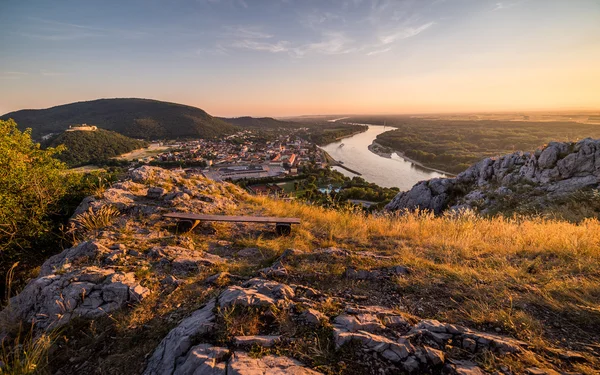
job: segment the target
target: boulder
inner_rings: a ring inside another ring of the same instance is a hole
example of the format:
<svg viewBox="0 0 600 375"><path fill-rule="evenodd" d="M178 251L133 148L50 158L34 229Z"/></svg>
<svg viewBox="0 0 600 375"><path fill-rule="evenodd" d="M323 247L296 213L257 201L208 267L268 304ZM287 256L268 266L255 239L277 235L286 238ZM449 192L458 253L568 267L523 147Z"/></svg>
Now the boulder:
<svg viewBox="0 0 600 375"><path fill-rule="evenodd" d="M11 299L10 306L0 313L1 317L33 323L37 329L49 329L58 327L68 323L72 318L79 317L91 319L100 317L125 306L129 304L138 302L150 294L149 290L136 282L133 273L119 273L111 269L104 269L92 266L77 269L70 272L44 275L30 282L21 293Z"/></svg>

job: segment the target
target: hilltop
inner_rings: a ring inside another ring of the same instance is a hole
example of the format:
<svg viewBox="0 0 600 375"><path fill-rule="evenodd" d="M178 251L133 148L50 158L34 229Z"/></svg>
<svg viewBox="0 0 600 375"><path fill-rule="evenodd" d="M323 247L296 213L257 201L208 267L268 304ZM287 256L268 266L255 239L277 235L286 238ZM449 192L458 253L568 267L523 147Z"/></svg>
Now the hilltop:
<svg viewBox="0 0 600 375"><path fill-rule="evenodd" d="M38 360L39 367L52 373L239 374L271 373L292 374L383 374L406 373L460 374L513 374L598 373L600 326L598 287L600 223L594 219L578 224L541 218L481 218L470 212L441 217L420 213L368 216L348 210L341 211L251 195L229 183L217 183L198 176L146 166L132 171L127 179L83 200L71 221L72 246L45 261L35 278L0 312L0 339ZM168 212L299 217L303 222L287 237L279 237L265 224L205 223L191 232L179 232L175 223L161 217ZM17 339L18 323L34 324L35 340ZM0 358L8 366L13 357ZM46 352L49 364L43 367Z"/></svg>
<svg viewBox="0 0 600 375"><path fill-rule="evenodd" d="M63 144L67 149L58 155L58 159L65 162L71 167L100 162L105 161L113 157L138 149L149 146L146 142L124 136L118 133L98 128L92 131L66 131L54 137L47 142L47 147L56 147Z"/></svg>
<svg viewBox="0 0 600 375"><path fill-rule="evenodd" d="M0 119L5 120L11 118L16 121L21 129L31 128L33 137L38 139L50 133L59 133L67 129L70 125L87 123L92 124L104 129L117 132L128 137L146 139L209 138L230 134L235 131L235 126L210 115L201 109L185 105L146 99L128 98L117 99L104 99L66 104L46 109L32 110L22 110L5 114Z"/></svg>

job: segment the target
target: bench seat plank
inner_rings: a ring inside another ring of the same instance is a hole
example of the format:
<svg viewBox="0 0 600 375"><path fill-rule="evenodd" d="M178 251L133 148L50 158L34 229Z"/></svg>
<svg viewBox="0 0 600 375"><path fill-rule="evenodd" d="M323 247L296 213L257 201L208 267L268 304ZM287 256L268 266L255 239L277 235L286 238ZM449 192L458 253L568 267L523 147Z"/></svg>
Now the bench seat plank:
<svg viewBox="0 0 600 375"><path fill-rule="evenodd" d="M266 217L244 216L207 215L202 215L186 213L169 213L162 216L164 217L185 220L213 221L228 222L244 222L267 223L301 224L299 218Z"/></svg>

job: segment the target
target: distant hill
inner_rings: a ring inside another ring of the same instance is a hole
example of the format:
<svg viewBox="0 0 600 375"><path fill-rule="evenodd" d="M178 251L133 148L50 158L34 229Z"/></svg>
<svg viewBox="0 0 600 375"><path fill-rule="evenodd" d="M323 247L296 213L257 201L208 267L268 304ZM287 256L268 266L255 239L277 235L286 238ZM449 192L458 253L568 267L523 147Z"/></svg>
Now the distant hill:
<svg viewBox="0 0 600 375"><path fill-rule="evenodd" d="M101 128L114 131L133 138L154 139L169 139L193 137L209 138L233 133L236 129L233 125L210 115L199 108L173 103L144 99L127 98L125 99L102 99L84 102L79 102L38 110L21 110L2 115L0 119L14 119L21 129L32 128L32 137L39 139L46 134L63 132L72 124L93 124Z"/></svg>
<svg viewBox="0 0 600 375"><path fill-rule="evenodd" d="M308 125L298 122L293 122L277 120L273 118L269 117L256 118L245 116L247 117L227 118L219 118L222 120L232 124L239 127L248 128L259 128L263 129L270 128L298 128L305 127Z"/></svg>
<svg viewBox="0 0 600 375"><path fill-rule="evenodd" d="M118 133L102 129L98 129L94 131L66 131L57 136L47 141L46 145L50 147L55 147L62 144L68 149L57 157L72 167L100 162L133 150L148 146L146 142L124 136Z"/></svg>

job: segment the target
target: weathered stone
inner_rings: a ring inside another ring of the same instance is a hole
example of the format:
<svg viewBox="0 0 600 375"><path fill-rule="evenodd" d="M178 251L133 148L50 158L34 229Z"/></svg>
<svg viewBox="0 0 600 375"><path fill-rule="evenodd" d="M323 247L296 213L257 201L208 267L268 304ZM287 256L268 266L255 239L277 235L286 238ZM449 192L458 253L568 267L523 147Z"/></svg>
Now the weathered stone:
<svg viewBox="0 0 600 375"><path fill-rule="evenodd" d="M149 375L155 375L170 374L174 372L176 366L177 360L181 357L187 356L188 351L193 344L192 340L213 331L215 319L214 311L216 302L213 298L201 309L196 311L189 317L185 319L176 327L168 333L155 350L149 361L144 374Z"/></svg>
<svg viewBox="0 0 600 375"><path fill-rule="evenodd" d="M275 336L273 335L269 336L265 336L256 335L252 336L235 336L235 344L239 346L248 346L257 345L265 347L270 347L274 345L281 340L281 336Z"/></svg>
<svg viewBox="0 0 600 375"><path fill-rule="evenodd" d="M461 209L478 209L486 213L490 207L502 208L502 200L494 200L491 189L495 189L496 195L504 195L511 194L526 201L529 205L534 204L542 208L558 196L566 195L587 187L597 188L600 183L600 163L596 155L600 156L600 140L585 139L575 143L565 143L553 142L544 148L533 153L516 152L508 155L483 159L452 179L434 179L417 183L409 191L399 193L385 208L390 211L415 210L428 210L438 214L448 209L455 211ZM515 193L511 187L519 183L526 183L529 189L537 193ZM451 196L456 203L451 207L447 207Z"/></svg>
<svg viewBox="0 0 600 375"><path fill-rule="evenodd" d="M71 268L71 263L85 261L87 260L92 261L111 253L109 249L96 242L90 241L85 241L74 247L67 249L60 253L49 258L42 264L39 276L46 276L58 271L59 272L66 271Z"/></svg>
<svg viewBox="0 0 600 375"><path fill-rule="evenodd" d="M229 350L226 348L212 346L208 344L200 344L191 348L186 357L180 362L182 363L176 365L173 375L226 375L226 365L225 360L229 354Z"/></svg>
<svg viewBox="0 0 600 375"><path fill-rule="evenodd" d="M131 177L134 182L152 182L161 181L167 183L171 182L173 179L181 176L183 172L175 171L170 171L162 168L150 166L143 166L136 169L131 172Z"/></svg>
<svg viewBox="0 0 600 375"><path fill-rule="evenodd" d="M34 323L36 328L41 329L55 328L67 324L73 317L96 318L123 307L130 303L136 303L149 295L150 291L136 282L132 273L125 274L117 273L113 270L94 267L84 267L68 273L42 276L30 282L21 293L11 299L10 306L0 313L0 317L10 318Z"/></svg>
<svg viewBox="0 0 600 375"><path fill-rule="evenodd" d="M154 247L148 253L153 259L158 260L159 265L171 265L171 271L175 274L183 275L199 271L200 267L207 267L214 266L223 262L222 258L216 255L181 247L169 246L163 247Z"/></svg>
<svg viewBox="0 0 600 375"><path fill-rule="evenodd" d="M453 369L455 374L460 375L486 375L475 363L468 361L453 361L454 363Z"/></svg>
<svg viewBox="0 0 600 375"><path fill-rule="evenodd" d="M368 314L350 315L343 314L338 316L334 319L334 325L351 332L356 332L360 330L370 332L385 329L385 327L375 315Z"/></svg>
<svg viewBox="0 0 600 375"><path fill-rule="evenodd" d="M252 279L245 283L243 287L237 286L230 287L221 294L219 298L219 304L222 308L234 306L250 306L263 307L280 306L287 303L290 299L294 297L294 291L287 285L261 279Z"/></svg>
<svg viewBox="0 0 600 375"><path fill-rule="evenodd" d="M403 368L409 373L413 373L419 370L420 366L419 362L416 357L412 356L409 356L402 364Z"/></svg>
<svg viewBox="0 0 600 375"><path fill-rule="evenodd" d="M327 319L325 315L314 309L310 308L305 311L304 311L302 315L302 319L308 324L313 325L320 325L322 321L326 320Z"/></svg>
<svg viewBox="0 0 600 375"><path fill-rule="evenodd" d="M443 364L445 359L444 353L442 351L434 349L430 347L426 346L423 347L427 362L433 366L439 366Z"/></svg>
<svg viewBox="0 0 600 375"><path fill-rule="evenodd" d="M279 356L269 355L259 358L252 358L245 353L241 352L235 352L229 362L227 368L227 375L282 375L286 374L295 375L315 375L320 373L305 367L299 362L291 358Z"/></svg>

